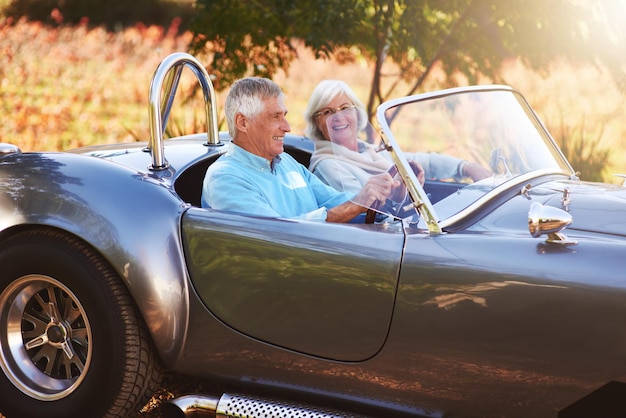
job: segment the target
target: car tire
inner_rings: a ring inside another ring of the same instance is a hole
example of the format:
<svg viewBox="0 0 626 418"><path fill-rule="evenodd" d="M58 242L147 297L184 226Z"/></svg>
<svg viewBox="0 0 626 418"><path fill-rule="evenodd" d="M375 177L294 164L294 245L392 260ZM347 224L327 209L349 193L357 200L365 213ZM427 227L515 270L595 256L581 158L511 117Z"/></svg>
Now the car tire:
<svg viewBox="0 0 626 418"><path fill-rule="evenodd" d="M0 412L10 418L50 418L74 416L125 417L141 408L158 388L161 377L162 367L146 327L126 287L118 275L102 257L82 241L56 230L46 229L21 232L0 242L0 362Z"/></svg>

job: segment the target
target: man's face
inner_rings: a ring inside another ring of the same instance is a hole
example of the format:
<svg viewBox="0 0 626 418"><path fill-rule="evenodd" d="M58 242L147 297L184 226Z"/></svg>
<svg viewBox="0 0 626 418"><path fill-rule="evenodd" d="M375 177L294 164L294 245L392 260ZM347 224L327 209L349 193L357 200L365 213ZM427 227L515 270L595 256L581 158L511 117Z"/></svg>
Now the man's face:
<svg viewBox="0 0 626 418"><path fill-rule="evenodd" d="M245 149L270 161L283 152L284 135L290 131L290 126L286 118L287 110L283 96L267 99L264 103L264 110L252 118L247 119L248 123L247 130L248 143Z"/></svg>

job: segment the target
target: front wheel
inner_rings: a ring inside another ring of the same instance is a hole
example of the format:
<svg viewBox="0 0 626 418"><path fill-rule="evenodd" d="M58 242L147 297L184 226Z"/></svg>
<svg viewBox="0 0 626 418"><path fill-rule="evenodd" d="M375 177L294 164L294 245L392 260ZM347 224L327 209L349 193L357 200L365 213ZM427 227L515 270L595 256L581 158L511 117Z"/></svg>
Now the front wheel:
<svg viewBox="0 0 626 418"><path fill-rule="evenodd" d="M73 416L125 417L142 406L156 389L160 380L161 367L145 326L126 288L119 277L101 257L81 241L54 230L26 231L0 242L0 331L0 413L10 417L27 417L50 418Z"/></svg>

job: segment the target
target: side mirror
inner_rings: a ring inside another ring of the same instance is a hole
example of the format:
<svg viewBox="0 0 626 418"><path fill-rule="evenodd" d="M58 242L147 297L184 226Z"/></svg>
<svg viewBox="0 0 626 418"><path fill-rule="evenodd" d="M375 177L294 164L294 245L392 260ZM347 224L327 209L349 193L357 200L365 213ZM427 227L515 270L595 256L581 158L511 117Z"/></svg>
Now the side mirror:
<svg viewBox="0 0 626 418"><path fill-rule="evenodd" d="M569 239L560 232L573 222L573 218L569 213L561 209L549 206L545 206L537 202L531 204L528 215L528 225L531 236L536 238L544 234L548 234L547 243L565 245L578 243Z"/></svg>
<svg viewBox="0 0 626 418"><path fill-rule="evenodd" d="M17 146L7 143L0 143L0 158L7 155L14 154L20 154L21 150Z"/></svg>

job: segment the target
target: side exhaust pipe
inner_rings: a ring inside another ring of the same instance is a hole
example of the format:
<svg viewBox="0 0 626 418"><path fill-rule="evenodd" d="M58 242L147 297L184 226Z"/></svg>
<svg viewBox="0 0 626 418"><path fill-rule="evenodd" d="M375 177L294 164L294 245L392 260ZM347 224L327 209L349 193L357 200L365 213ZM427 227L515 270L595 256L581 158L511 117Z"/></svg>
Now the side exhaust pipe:
<svg viewBox="0 0 626 418"><path fill-rule="evenodd" d="M171 418L207 417L222 418L235 417L258 418L291 418L296 417L319 418L333 418L344 417L358 418L362 416L335 410L321 408L315 406L282 401L258 398L242 395L224 394L219 398L201 395L189 395L169 400L161 406L162 418Z"/></svg>
<svg viewBox="0 0 626 418"><path fill-rule="evenodd" d="M201 417L216 417L216 413L220 399L221 398L201 395L187 395L169 400L160 407L162 418L178 418Z"/></svg>

